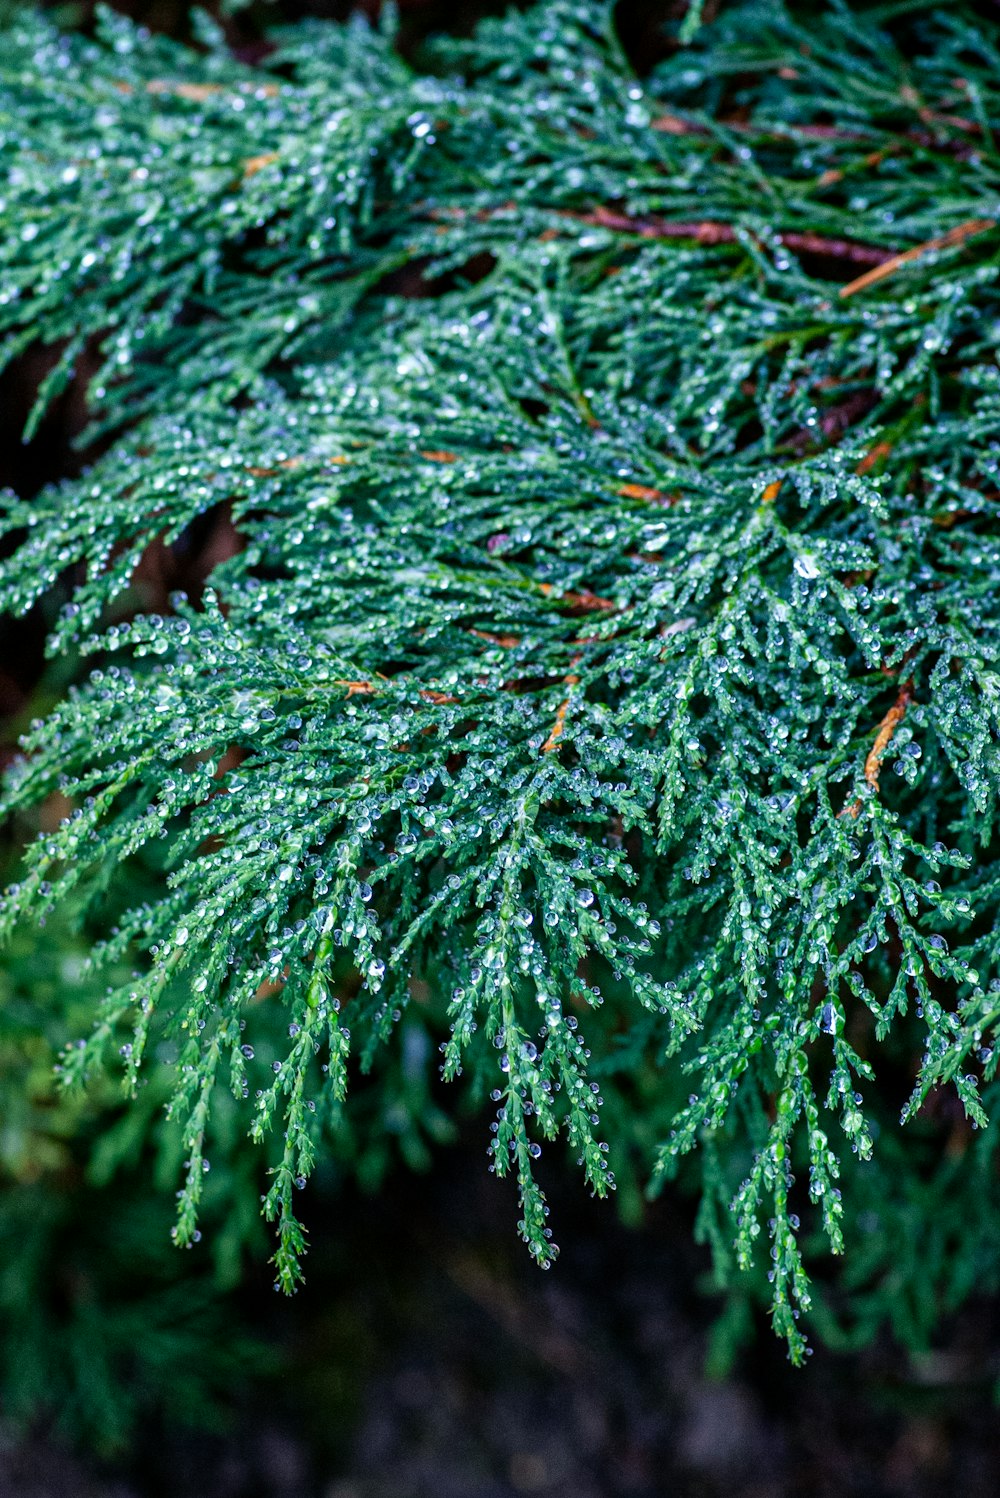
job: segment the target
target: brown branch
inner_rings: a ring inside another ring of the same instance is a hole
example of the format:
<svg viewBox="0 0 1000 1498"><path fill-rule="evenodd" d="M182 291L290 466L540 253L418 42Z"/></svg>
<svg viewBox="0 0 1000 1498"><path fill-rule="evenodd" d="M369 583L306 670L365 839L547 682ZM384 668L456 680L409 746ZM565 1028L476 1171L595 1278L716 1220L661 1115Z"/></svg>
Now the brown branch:
<svg viewBox="0 0 1000 1498"><path fill-rule="evenodd" d="M277 477L280 472L294 470L304 465L308 460L304 457L299 456L285 460L272 467L247 466L244 471L254 477L263 478ZM344 455L335 455L321 460L327 465L341 466L350 463L351 459Z"/></svg>
<svg viewBox="0 0 1000 1498"><path fill-rule="evenodd" d="M687 120L682 117L667 112L651 120L649 128L655 132L669 134L675 136L703 136L708 133L706 127L695 122Z"/></svg>
<svg viewBox="0 0 1000 1498"><path fill-rule="evenodd" d="M747 118L728 117L720 119L719 123L734 134L793 142L799 139L863 144L872 140L871 132L820 124L764 125ZM966 156L969 148L963 143L942 140L939 134L918 130L908 130L898 135L896 143L884 151L895 151L908 144L924 148L939 149ZM708 138L712 133L707 126L668 112L651 121L650 128L656 132L679 136ZM967 117L935 112L923 107L918 116L925 125L947 127L967 135L982 135L981 125ZM845 172L833 168L829 182L840 181ZM779 71L779 76L792 77L793 73ZM874 151L871 156L881 156L883 151ZM823 186L827 173L819 180ZM873 164L870 158L865 158L867 164Z"/></svg>
<svg viewBox="0 0 1000 1498"><path fill-rule="evenodd" d="M577 613L600 612L614 612L617 607L613 600L601 597L588 590L578 592L570 591L560 595L558 601L560 606ZM548 597L554 592L553 584L542 582L539 586L542 593Z"/></svg>
<svg viewBox="0 0 1000 1498"><path fill-rule="evenodd" d="M250 93L255 94L261 93L269 97L275 97L279 91L278 85L273 83L262 84L248 81L232 89L220 83L196 83L178 80L157 79L148 81L145 87L147 93L156 96L164 95L181 98L191 102L203 102L216 95L226 92ZM120 91L131 92L131 88L126 84Z"/></svg>
<svg viewBox="0 0 1000 1498"><path fill-rule="evenodd" d="M737 243L739 235L735 226L717 221L682 222L652 217L636 218L602 207L589 213L566 215L578 221L646 238L668 240L692 240L701 245L710 246ZM795 253L816 255L877 268L895 257L891 250L846 239L830 238L809 232L783 231L776 236L782 245Z"/></svg>
<svg viewBox="0 0 1000 1498"><path fill-rule="evenodd" d="M978 135L982 133L982 126L977 122L964 117L951 114L937 113L929 109L925 108L920 110L920 117L923 122L929 124L941 124L968 134Z"/></svg>
<svg viewBox="0 0 1000 1498"><path fill-rule="evenodd" d="M468 632L474 636L483 639L500 647L506 649L516 648L521 642L521 637L514 634L496 634L472 628Z"/></svg>
<svg viewBox="0 0 1000 1498"><path fill-rule="evenodd" d="M955 246L974 236L997 227L994 219L970 219L937 237L898 253L885 248L850 239L823 236L812 232L779 231L776 236L779 243L794 253L812 255L870 267L864 273L840 288L838 295L843 298L853 295L891 274L900 266L936 250ZM708 247L738 243L740 235L736 226L715 220L677 221L654 217L633 217L602 205L587 213L557 210L562 217L577 222L655 240L689 240ZM462 220L466 215L463 209L439 210L431 208L428 216ZM516 205L506 204L496 210L478 210L477 219L489 218L496 212L512 212Z"/></svg>
<svg viewBox="0 0 1000 1498"><path fill-rule="evenodd" d="M578 212L554 209L563 219L632 234L642 238L669 240L689 240L708 246L738 243L736 226L716 221L676 221L653 217L636 218L602 206L589 212ZM889 249L846 239L822 236L811 232L782 231L776 236L782 245L796 253L816 255L855 264L876 267L893 257L894 252ZM464 209L427 207L425 211L431 219L461 221L468 216ZM478 222L487 221L497 213L513 213L518 205L508 203L494 209L478 210L474 216Z"/></svg>
<svg viewBox="0 0 1000 1498"><path fill-rule="evenodd" d="M799 138L822 141L865 142L871 139L870 133L823 124L761 125L751 119L731 116L721 118L719 122L725 129L737 133L794 141ZM667 112L651 120L649 128L656 132L680 136L709 136L713 133L708 126L672 113ZM787 72L781 76L793 76Z"/></svg>
<svg viewBox="0 0 1000 1498"><path fill-rule="evenodd" d="M262 83L245 81L232 88L220 83L199 83L182 80L154 79L145 83L145 92L150 95L180 98L190 102L205 102L210 98L226 92L236 92L242 94L262 94L269 98L278 95L279 87L276 83ZM134 94L135 90L131 84L124 80L114 80L113 87L125 97Z"/></svg>

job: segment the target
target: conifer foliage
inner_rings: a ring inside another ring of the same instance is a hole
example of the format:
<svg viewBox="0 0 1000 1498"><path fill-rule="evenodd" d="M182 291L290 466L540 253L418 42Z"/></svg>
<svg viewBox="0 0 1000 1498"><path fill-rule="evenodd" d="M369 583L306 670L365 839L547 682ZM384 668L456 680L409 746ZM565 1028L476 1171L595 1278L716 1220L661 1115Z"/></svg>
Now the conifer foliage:
<svg viewBox="0 0 1000 1498"><path fill-rule="evenodd" d="M69 575L74 594L50 632L53 652L80 646L96 666L27 736L6 797L18 809L61 791L74 809L31 847L2 912L8 931L68 900L95 910L127 893L133 861L154 844L165 872L158 890L108 926L94 963L130 969L62 1060L67 1084L118 1052L129 1089L141 1086L148 1053L174 1060L172 1103L187 1159L175 1237L195 1237L212 1098L231 1088L254 1138L280 1141L263 1210L277 1225L277 1283L294 1288L304 1243L294 1196L351 1112L351 1067L370 1068L417 1130L437 1059L456 1096L495 1103L489 1168L518 1181L523 1239L543 1268L557 1255L537 1171L567 1143L592 1191L680 1170L704 1195L699 1222L723 1266L766 1261L775 1327L799 1359L810 1292L803 1249L865 1252L850 1193L889 1215L935 1176L947 1136L951 1196L991 1176L1000 993L998 794L1000 787L1000 153L1000 29L960 6L822 7L804 23L774 0L732 4L641 81L622 52L609 5L549 0L434 49L419 72L395 54L391 27L302 23L277 34L259 66L237 63L204 15L188 48L103 12L95 39L63 36L38 16L18 15L0 55L5 193L0 326L7 361L40 338L59 352L31 426L87 354L96 459L80 478L4 505L3 604L24 612ZM132 580L145 550L223 512L239 538L199 599L175 597L168 618L144 614ZM284 1042L259 1054L262 1015L278 1012ZM983 1245L968 1280L995 1272Z"/></svg>

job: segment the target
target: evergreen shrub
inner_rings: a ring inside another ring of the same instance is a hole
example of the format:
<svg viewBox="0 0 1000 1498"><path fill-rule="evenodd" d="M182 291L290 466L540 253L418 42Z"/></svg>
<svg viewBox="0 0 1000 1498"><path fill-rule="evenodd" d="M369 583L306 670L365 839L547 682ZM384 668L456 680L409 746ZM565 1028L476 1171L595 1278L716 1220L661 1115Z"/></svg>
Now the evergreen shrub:
<svg viewBox="0 0 1000 1498"><path fill-rule="evenodd" d="M518 1183L521 1237L542 1268L558 1254L540 1180L568 1150L591 1190L638 1214L643 1193L679 1172L721 1282L762 1290L795 1361L806 1351L800 1311L834 1344L867 1338L885 1324L917 1344L970 1292L996 1288L1000 839L1000 290L1000 28L972 5L735 3L704 24L695 8L666 60L640 80L621 49L609 4L548 0L403 62L391 26L302 22L274 32L257 65L237 61L205 13L184 46L102 11L95 37L63 35L39 15L18 13L3 38L1 329L6 362L41 340L56 352L28 430L72 378L89 378L88 468L35 497L3 499L2 602L22 613L72 587L49 648L89 654L94 668L28 731L5 793L13 813L64 797L65 818L29 845L1 918L18 943L50 912L75 911L102 982L59 1059L64 1086L85 1082L111 1057L141 1113L149 1076L162 1088L182 1162L175 1240L194 1242L218 1113L265 1146L277 1285L294 1290L306 1241L295 1203L322 1152L382 1161L389 1138L418 1164L458 1117L493 1107L488 1168ZM201 597L176 596L164 617L144 609L139 564L153 543L177 546L211 521L229 540ZM371 1070L358 1114L348 1084Z"/></svg>

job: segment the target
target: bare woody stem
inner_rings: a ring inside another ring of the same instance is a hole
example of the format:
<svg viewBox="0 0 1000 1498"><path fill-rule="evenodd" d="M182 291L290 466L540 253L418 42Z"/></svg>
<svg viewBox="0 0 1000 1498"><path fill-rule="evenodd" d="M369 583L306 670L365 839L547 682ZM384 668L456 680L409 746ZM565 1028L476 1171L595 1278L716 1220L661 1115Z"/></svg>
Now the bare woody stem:
<svg viewBox="0 0 1000 1498"><path fill-rule="evenodd" d="M714 221L676 221L653 217L632 217L600 206L590 213L566 215L579 221L648 239L687 240L707 246L739 243L741 231L735 225ZM784 247L798 254L808 254L876 268L894 258L894 253L888 249L843 238L828 237L809 232L781 231L775 236Z"/></svg>

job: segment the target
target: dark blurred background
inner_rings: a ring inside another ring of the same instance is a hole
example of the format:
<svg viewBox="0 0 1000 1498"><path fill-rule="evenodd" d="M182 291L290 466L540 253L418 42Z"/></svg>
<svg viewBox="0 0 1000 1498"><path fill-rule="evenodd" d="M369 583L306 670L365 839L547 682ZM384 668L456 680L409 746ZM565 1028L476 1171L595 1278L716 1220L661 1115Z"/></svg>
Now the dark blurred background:
<svg viewBox="0 0 1000 1498"><path fill-rule="evenodd" d="M791 1370L765 1324L725 1378L706 1371L710 1326L719 1306L703 1293L704 1259L691 1245L691 1216L675 1202L660 1202L639 1231L619 1227L612 1212L553 1180L553 1212L565 1247L557 1268L546 1275L535 1269L514 1237L514 1198L486 1174L482 1150L451 1149L427 1179L396 1172L375 1197L312 1190L306 1213L313 1239L306 1286L291 1303L274 1296L264 1267L250 1274L230 1301L220 1335L246 1343L227 1392L206 1412L172 1413L176 1382L205 1376L197 1346L166 1365L128 1445L104 1454L59 1432L59 1409L20 1432L8 1425L0 1436L1 1498L509 1498L524 1494L548 1498L846 1498L927 1498L947 1494L994 1498L1000 1441L994 1403L997 1308L982 1304L945 1329L937 1352L909 1359L887 1342L844 1357L820 1347L805 1371ZM100 1232L83 1219L102 1205L79 1202L68 1229L90 1243L90 1276ZM128 1355L121 1358L119 1399L133 1399L129 1368ZM55 1275L68 1273L76 1244L56 1256ZM105 1212L129 1211L120 1187ZM79 1280L65 1294L87 1295Z"/></svg>
<svg viewBox="0 0 1000 1498"><path fill-rule="evenodd" d="M304 1208L312 1239L307 1285L292 1302L274 1296L264 1253L220 1272L169 1247L170 1173L123 1140L86 1165L87 1120L63 1119L46 1092L50 1054L23 1042L39 1028L39 995L75 977L81 952L56 931L12 959L2 1003L24 1021L16 1043L0 1025L0 1068L35 1067L33 1103L46 1117L46 1131L5 1118L0 1201L0 1498L497 1498L652 1498L656 1494L712 1498L929 1498L945 1492L987 1498L1000 1492L998 1306L981 1300L942 1327L935 1351L908 1355L885 1336L858 1352L820 1348L805 1371L794 1372L750 1301L723 1302L711 1289L707 1253L694 1245L691 1204L668 1194L626 1229L612 1205L591 1203L572 1179L547 1181L564 1253L550 1274L535 1270L515 1238L516 1202L485 1170L485 1121L472 1121L461 1142L433 1144L433 1171L419 1175L395 1163L372 1190L321 1172ZM26 496L84 461L72 443L85 422L80 384L58 403L28 447L19 434L51 355L36 349L0 380L0 481ZM75 665L44 660L45 610L22 623L0 622L0 755L7 759L26 720L43 710ZM146 562L145 599L152 606L177 586L195 590L227 540L212 529ZM468 31L481 15L505 8L482 0L401 0L401 46L415 56L429 31ZM235 50L252 59L266 24L307 14L341 19L351 8L339 0L258 1L222 19ZM621 0L619 31L639 70L654 65L667 48L664 23L684 13L681 4ZM157 30L184 36L187 0L136 0L118 7ZM71 25L91 23L87 4L59 8ZM8 864L15 842L31 828L8 831ZM36 1155L40 1137L51 1141L51 1159Z"/></svg>

